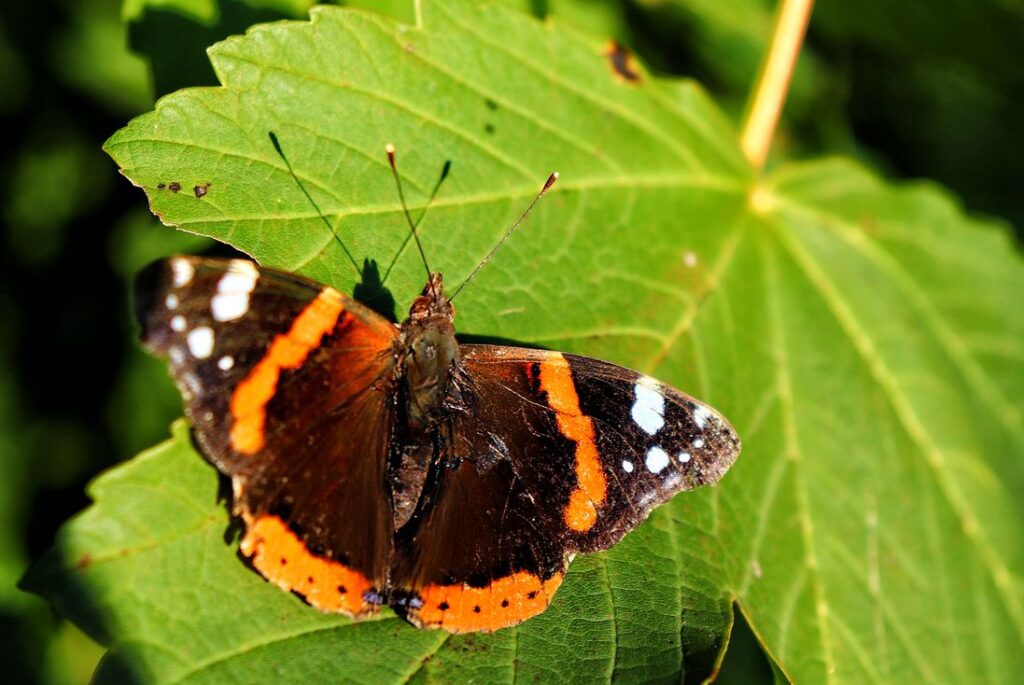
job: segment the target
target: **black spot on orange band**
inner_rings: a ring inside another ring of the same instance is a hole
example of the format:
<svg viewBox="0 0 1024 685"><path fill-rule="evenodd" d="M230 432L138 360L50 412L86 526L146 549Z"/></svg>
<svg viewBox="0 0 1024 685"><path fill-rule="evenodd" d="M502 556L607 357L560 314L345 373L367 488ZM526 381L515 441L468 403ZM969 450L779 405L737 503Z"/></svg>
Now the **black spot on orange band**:
<svg viewBox="0 0 1024 685"><path fill-rule="evenodd" d="M241 552L251 559L254 567L268 580L285 590L299 593L311 605L324 612L343 613L354 617L377 611L377 606L367 602L363 596L373 589L373 582L361 573L337 561L315 556L287 525L278 516L264 515L246 520L247 532L241 543Z"/></svg>
<svg viewBox="0 0 1024 685"><path fill-rule="evenodd" d="M558 573L546 580L525 571L499 578L481 589L464 584L426 586L418 595L422 602L422 606L408 611L407 618L419 627L442 628L453 633L472 632L489 632L517 624L544 611L563 580L563 574Z"/></svg>

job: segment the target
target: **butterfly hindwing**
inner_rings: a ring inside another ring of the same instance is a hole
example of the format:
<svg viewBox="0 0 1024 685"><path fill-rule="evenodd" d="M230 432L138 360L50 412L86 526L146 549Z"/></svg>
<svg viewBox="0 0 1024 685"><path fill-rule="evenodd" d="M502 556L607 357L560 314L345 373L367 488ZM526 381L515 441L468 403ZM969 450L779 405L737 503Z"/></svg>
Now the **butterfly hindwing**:
<svg viewBox="0 0 1024 685"><path fill-rule="evenodd" d="M575 444L559 432L557 419L533 384L523 359L478 366L470 352L452 380L460 402L441 423L433 478L428 482L418 515L408 529L400 532L392 576L394 584L419 600L416 604L396 607L417 625L442 628L454 632L493 630L515 624L543 611L559 585L568 562L561 510L574 484L564 476L571 471Z"/></svg>
<svg viewBox="0 0 1024 685"><path fill-rule="evenodd" d="M301 594L314 606L356 615L376 610L375 596L386 581L386 566L391 547L391 502L383 496L390 427L394 419L391 383L395 327L385 319L331 288L289 274L256 267L251 261L177 257L156 263L141 274L136 285L136 304L145 345L170 360L171 371L185 398L186 409L205 455L233 481L235 509L248 526L241 549L267 579ZM373 430L352 430L352 426L373 426Z"/></svg>

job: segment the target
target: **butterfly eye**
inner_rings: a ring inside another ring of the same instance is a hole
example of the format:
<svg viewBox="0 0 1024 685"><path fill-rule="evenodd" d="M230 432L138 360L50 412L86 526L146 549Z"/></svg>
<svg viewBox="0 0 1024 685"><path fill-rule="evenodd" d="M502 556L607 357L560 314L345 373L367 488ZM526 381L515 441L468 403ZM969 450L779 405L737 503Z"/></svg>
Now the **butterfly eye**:
<svg viewBox="0 0 1024 685"><path fill-rule="evenodd" d="M421 295L415 299L410 307L409 316L413 320L425 318L429 316L431 307L430 298L428 295Z"/></svg>

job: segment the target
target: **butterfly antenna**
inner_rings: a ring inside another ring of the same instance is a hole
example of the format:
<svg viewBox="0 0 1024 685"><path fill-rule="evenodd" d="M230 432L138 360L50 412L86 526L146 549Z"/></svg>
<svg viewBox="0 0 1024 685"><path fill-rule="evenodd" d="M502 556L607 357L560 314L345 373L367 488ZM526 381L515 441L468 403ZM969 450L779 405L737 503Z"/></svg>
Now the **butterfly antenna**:
<svg viewBox="0 0 1024 685"><path fill-rule="evenodd" d="M516 221L505 233L473 270L455 290L449 298L451 302L491 258L510 236L525 220L539 201L555 183L559 176L559 172L554 172L548 178L543 187L525 210Z"/></svg>
<svg viewBox="0 0 1024 685"><path fill-rule="evenodd" d="M412 235L417 247L427 274L428 283L432 282L432 274L423 248L417 232L417 226L413 221L407 206L400 177L397 171L395 146L389 142L385 147L389 163L397 188L402 208Z"/></svg>
<svg viewBox="0 0 1024 685"><path fill-rule="evenodd" d="M451 165L451 160L446 160L424 208L415 222L417 229L437 195L442 185L450 173ZM405 250L409 242L413 238L414 232L410 232L405 238L392 259L381 280L382 285L386 282L397 262L398 258Z"/></svg>
<svg viewBox="0 0 1024 685"><path fill-rule="evenodd" d="M358 264L353 256L332 226L295 172L290 162L284 152L275 133L270 130L269 137L277 153L285 163L292 177L309 202L313 207L331 235L346 255L360 277L362 277L362 272Z"/></svg>

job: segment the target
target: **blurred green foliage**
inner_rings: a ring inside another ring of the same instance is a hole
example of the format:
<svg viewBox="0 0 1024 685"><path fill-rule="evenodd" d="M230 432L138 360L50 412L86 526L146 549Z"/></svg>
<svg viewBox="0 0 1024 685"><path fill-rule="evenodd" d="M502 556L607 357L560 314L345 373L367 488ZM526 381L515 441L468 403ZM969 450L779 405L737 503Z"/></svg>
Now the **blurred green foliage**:
<svg viewBox="0 0 1024 685"><path fill-rule="evenodd" d="M161 364L141 354L132 338L126 287L131 275L152 258L175 251L225 250L210 241L165 229L145 210L143 196L117 177L115 165L99 150L102 142L132 116L149 109L156 98L181 87L217 83L204 48L257 22L304 16L309 0L124 0L46 0L40 3L6 3L0 7L0 119L11 136L0 160L3 248L0 252L0 540L0 653L14 682L86 683L101 652L78 631L60 622L42 602L15 590L16 579L51 543L57 526L85 505L84 482L101 470L164 437L181 404ZM819 0L773 154L777 160L840 152L868 160L894 177L931 177L958 193L969 211L1004 217L1020 231L1024 223L1024 194L1019 191L1024 162L1024 7L996 0L954 0L941 6L922 0L904 2ZM774 3L763 0L507 0L533 13L615 38L633 49L654 71L697 77L739 123L772 26ZM408 1L356 2L411 22L414 16Z"/></svg>

